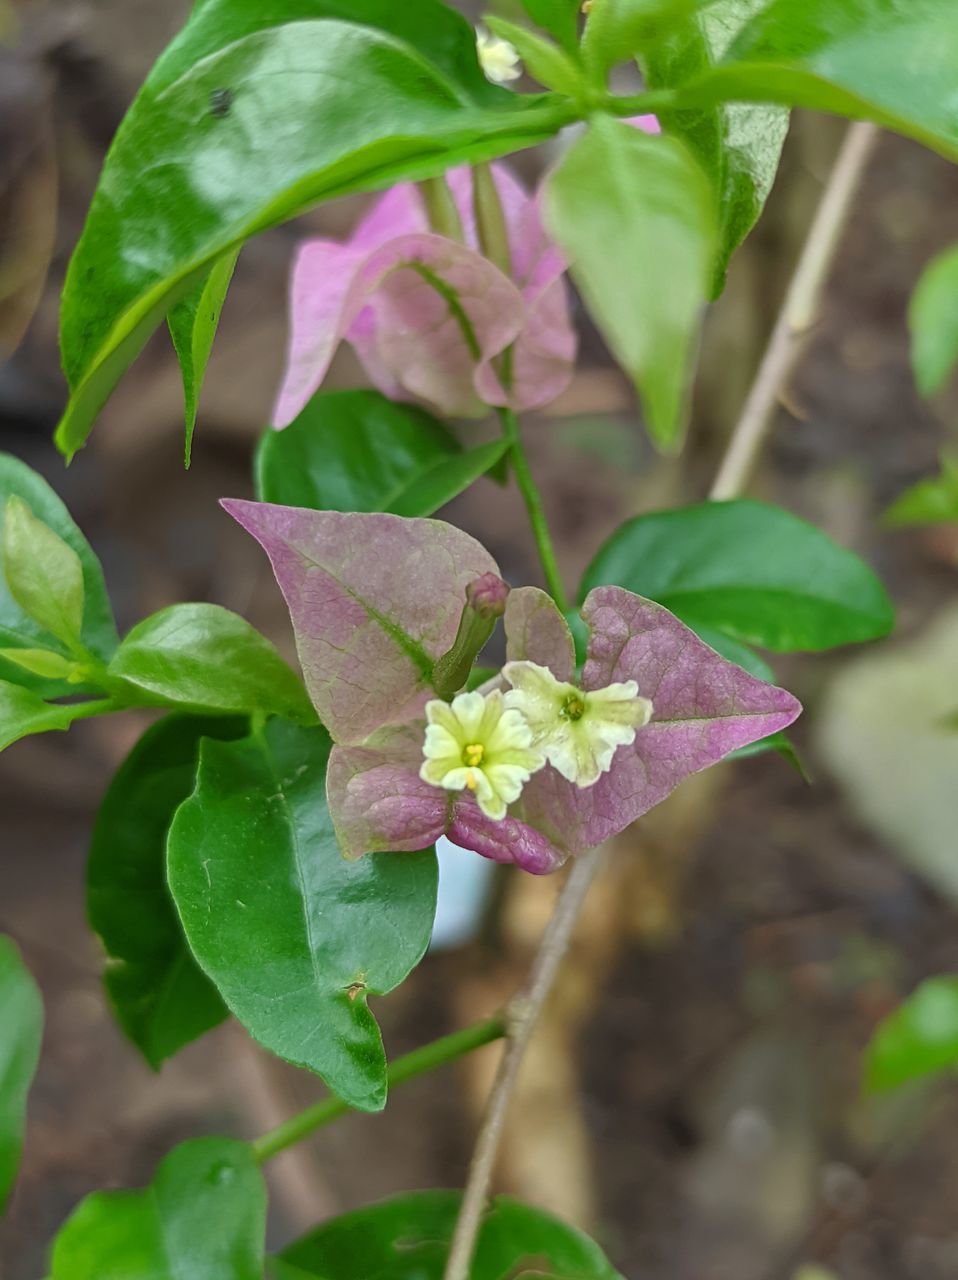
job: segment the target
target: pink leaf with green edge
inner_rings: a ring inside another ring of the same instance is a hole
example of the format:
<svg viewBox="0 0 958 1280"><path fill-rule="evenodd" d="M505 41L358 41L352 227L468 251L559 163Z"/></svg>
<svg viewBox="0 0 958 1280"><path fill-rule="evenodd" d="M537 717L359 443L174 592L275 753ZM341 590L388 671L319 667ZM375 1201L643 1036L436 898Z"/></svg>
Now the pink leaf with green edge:
<svg viewBox="0 0 958 1280"><path fill-rule="evenodd" d="M591 631L582 685L587 692L619 681L636 680L640 694L652 700L654 709L650 723L637 731L633 746L618 748L611 768L591 787L578 789L549 767L529 780L514 813L570 853L578 853L617 834L661 801L686 777L713 764L738 749L789 726L802 711L799 702L785 690L755 678L717 654L665 608L618 587L601 587L590 592L581 612Z"/></svg>
<svg viewBox="0 0 958 1280"><path fill-rule="evenodd" d="M511 590L506 605L504 624L506 633L508 661L532 660L548 668L559 681L572 681L575 669L575 653L573 640L567 623L551 597L543 590L532 586Z"/></svg>
<svg viewBox="0 0 958 1280"><path fill-rule="evenodd" d="M263 545L290 610L299 656L308 690L318 714L337 743L360 743L384 725L418 717L431 692L429 680L433 664L454 643L468 585L488 573L499 573L495 562L479 543L451 525L430 519L407 519L385 514L324 512L237 500L224 500L223 508Z"/></svg>
<svg viewBox="0 0 958 1280"><path fill-rule="evenodd" d="M446 175L462 221L464 244L431 233L419 191L409 183L398 186L377 201L346 243L315 239L302 243L294 264L291 288L291 325L287 369L273 417L277 428L290 424L322 383L338 344L345 339L353 345L375 385L393 398L416 397L452 416L481 417L488 404L508 405L518 411L538 407L554 399L570 382L577 341L569 316L562 256L544 233L537 203L501 165L493 170L507 228L512 266L512 280L480 253L473 209L471 172L465 168ZM508 347L512 348L511 383L504 388L494 363Z"/></svg>

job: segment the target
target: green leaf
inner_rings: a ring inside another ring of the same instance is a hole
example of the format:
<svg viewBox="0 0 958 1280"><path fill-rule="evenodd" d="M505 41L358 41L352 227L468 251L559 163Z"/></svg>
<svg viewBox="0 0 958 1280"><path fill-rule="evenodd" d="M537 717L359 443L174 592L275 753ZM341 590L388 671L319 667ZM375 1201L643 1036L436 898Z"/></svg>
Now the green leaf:
<svg viewBox="0 0 958 1280"><path fill-rule="evenodd" d="M780 508L748 500L703 504L641 516L624 524L609 540L586 571L581 590L582 598L595 586L614 583L659 602L701 634L706 628L775 651L820 650L887 636L894 623L893 607L876 575L858 556L838 546L824 533Z"/></svg>
<svg viewBox="0 0 958 1280"><path fill-rule="evenodd" d="M162 610L137 624L123 640L108 668L110 676L136 688L141 702L191 710L278 715L307 723L316 719L302 683L271 643L240 616L212 604L180 604Z"/></svg>
<svg viewBox="0 0 958 1280"><path fill-rule="evenodd" d="M719 199L720 219L719 250L713 294L721 293L729 258L758 220L774 181L788 127L788 111L780 107L732 103L721 103L701 111L659 111L661 126L687 143L711 179ZM649 89L668 89L706 71L721 60L738 31L762 6L765 0L719 0L677 26L668 39L651 46L642 60Z"/></svg>
<svg viewBox="0 0 958 1280"><path fill-rule="evenodd" d="M465 451L438 420L420 408L393 403L375 391L318 393L291 425L281 431L267 430L260 442L256 458L257 497L264 502L323 510L385 512L411 517L431 515L494 465L509 447L503 439Z"/></svg>
<svg viewBox="0 0 958 1280"><path fill-rule="evenodd" d="M880 1024L867 1049L865 1065L866 1087L874 1091L890 1089L912 1080L938 1073L958 1066L958 976L939 976L924 981L906 1001Z"/></svg>
<svg viewBox="0 0 958 1280"><path fill-rule="evenodd" d="M185 414L185 462L188 468L191 460L192 441L196 423L199 396L223 306L239 252L238 248L223 255L216 260L203 281L185 298L172 308L167 318L172 340L180 363L184 390Z"/></svg>
<svg viewBox="0 0 958 1280"><path fill-rule="evenodd" d="M201 738L233 739L248 731L245 719L196 718L173 714L149 728L116 773L100 807L92 835L87 874L87 908L90 924L100 937L108 960L103 979L120 1026L154 1068L228 1016L216 990L192 959L166 883L166 839L175 810L194 790Z"/></svg>
<svg viewBox="0 0 958 1280"><path fill-rule="evenodd" d="M933 259L924 272L913 294L909 311L909 320L912 336L912 362L919 389L924 396L930 396L941 390L958 362L958 244Z"/></svg>
<svg viewBox="0 0 958 1280"><path fill-rule="evenodd" d="M291 218L317 202L352 191L378 189L410 177L423 178L468 161L509 152L544 140L571 118L568 106L501 93L480 98L453 80L410 45L372 28L323 18L258 29L183 67L174 59L163 75L182 70L180 77L142 94L126 117L110 150L82 237L67 273L61 317L61 352L72 395L56 437L67 456L83 445L94 419L120 377L169 310L198 287L214 263L255 234ZM205 6L196 15L201 22L215 11Z"/></svg>
<svg viewBox="0 0 958 1280"><path fill-rule="evenodd" d="M478 101L501 104L505 94L488 82L477 62L475 31L461 15L439 0L416 0L415 4L396 4L394 0L274 0L266 7L261 0L207 0L195 8L186 25L155 63L142 92L155 94L170 86L198 62L251 34L288 23L311 19L329 18L375 28L411 45Z"/></svg>
<svg viewBox="0 0 958 1280"><path fill-rule="evenodd" d="M47 679L71 681L80 675L82 668L80 664L74 662L55 651L46 649L28 649L6 648L0 650L0 658L27 672Z"/></svg>
<svg viewBox="0 0 958 1280"><path fill-rule="evenodd" d="M567 52L575 53L578 46L578 20L581 9L581 0L522 0L523 7L534 23L551 34Z"/></svg>
<svg viewBox="0 0 958 1280"><path fill-rule="evenodd" d="M442 1280L445 1259L461 1201L460 1193L449 1191L426 1191L397 1196L326 1222L282 1252L281 1259L325 1280L428 1280ZM518 1280L522 1277L554 1277L560 1280L624 1280L590 1238L549 1214L503 1196L494 1200L483 1218L469 1280Z"/></svg>
<svg viewBox="0 0 958 1280"><path fill-rule="evenodd" d="M0 934L0 1004L3 1031L0 1037L0 1213L3 1210L14 1182L22 1148L28 1091L38 1063L43 1025L43 1009L41 995L33 979L21 960L18 950L9 938Z"/></svg>
<svg viewBox="0 0 958 1280"><path fill-rule="evenodd" d="M323 728L303 729L279 720L269 722L263 733L235 743L203 742L196 792L176 813L168 844L168 878L192 951L235 1015L259 1042L281 1057L317 1072L342 1099L360 1110L380 1110L386 1098L385 1059L378 1028L367 1006L367 996L387 993L400 983L420 960L428 942L434 914L437 879L435 853L384 853L346 863L337 847L326 805L324 776L331 743Z"/></svg>
<svg viewBox="0 0 958 1280"><path fill-rule="evenodd" d="M920 481L900 495L884 514L884 523L890 527L924 526L945 523L958 523L958 457L943 455L941 461L941 471L938 476Z"/></svg>
<svg viewBox="0 0 958 1280"><path fill-rule="evenodd" d="M60 1231L52 1249L51 1280L183 1280L187 1277L229 1280L262 1280L267 1195L263 1180L247 1144L223 1138L200 1138L179 1145L160 1163L150 1186L141 1191L97 1192L84 1199Z"/></svg>
<svg viewBox="0 0 958 1280"><path fill-rule="evenodd" d="M958 103L954 91L954 70L958 62L958 25L952 0L806 0L770 0L737 37L720 67L686 84L681 96L688 106L726 101L775 102L872 120L912 137L952 158L958 157Z"/></svg>
<svg viewBox="0 0 958 1280"><path fill-rule="evenodd" d="M582 70L566 51L527 28L494 16L486 16L485 23L494 34L511 43L520 55L528 73L542 85L576 99L585 88L585 80Z"/></svg>
<svg viewBox="0 0 958 1280"><path fill-rule="evenodd" d="M561 162L546 190L546 217L553 234L569 258L574 277L589 310L617 359L637 383L652 438L664 449L679 446L685 427L692 367L702 312L714 265L715 233L712 195L707 178L685 148L674 139L650 136L621 122L598 116Z"/></svg>
<svg viewBox="0 0 958 1280"><path fill-rule="evenodd" d="M26 503L16 495L11 495L5 504L2 539L3 568L9 590L14 599L28 616L72 651L82 651L81 635L84 606L83 571L79 556L56 532L34 515Z"/></svg>
<svg viewBox="0 0 958 1280"><path fill-rule="evenodd" d="M69 729L74 717L70 707L47 703L32 690L6 681L0 681L0 752L25 736L51 731Z"/></svg>
<svg viewBox="0 0 958 1280"><path fill-rule="evenodd" d="M634 58L644 46L666 39L676 25L712 0L592 0L581 44L582 56L595 85L604 86L609 69L616 64Z"/></svg>
<svg viewBox="0 0 958 1280"><path fill-rule="evenodd" d="M0 508L4 508L12 496L24 501L35 517L46 525L76 553L82 566L83 592L85 600L82 634L83 645L100 661L108 661L117 644L116 630L100 564L62 502L42 478L24 463L10 455L0 453ZM0 574L0 648L47 648L51 640L47 630L31 618L13 596L2 574ZM0 678L24 685L46 698L76 694L77 687L62 680L30 675L19 665L14 665L0 658Z"/></svg>

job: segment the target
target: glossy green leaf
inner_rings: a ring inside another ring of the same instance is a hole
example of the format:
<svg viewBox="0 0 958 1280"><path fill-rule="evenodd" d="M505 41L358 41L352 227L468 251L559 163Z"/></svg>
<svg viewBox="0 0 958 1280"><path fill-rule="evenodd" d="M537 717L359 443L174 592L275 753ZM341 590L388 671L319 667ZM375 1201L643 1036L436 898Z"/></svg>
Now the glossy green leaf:
<svg viewBox="0 0 958 1280"><path fill-rule="evenodd" d="M909 312L909 320L912 336L912 362L919 389L923 395L929 396L942 389L958 362L958 244L935 258L925 270L913 294Z"/></svg>
<svg viewBox="0 0 958 1280"><path fill-rule="evenodd" d="M239 250L235 249L215 261L204 280L185 298L174 306L168 316L168 326L180 364L184 390L185 420L185 462L189 467L200 392L224 302L232 277Z"/></svg>
<svg viewBox="0 0 958 1280"><path fill-rule="evenodd" d="M12 494L5 503L2 536L3 571L10 593L29 618L71 650L82 650L81 638L84 604L83 569L77 552L50 527L36 517L21 498Z"/></svg>
<svg viewBox="0 0 958 1280"><path fill-rule="evenodd" d="M551 34L567 52L574 52L578 45L578 22L581 9L581 0L522 0L523 7L535 24Z"/></svg>
<svg viewBox="0 0 958 1280"><path fill-rule="evenodd" d="M883 522L890 527L924 526L945 523L958 523L958 457L943 455L941 461L941 471L938 476L920 481L901 494L885 513Z"/></svg>
<svg viewBox="0 0 958 1280"><path fill-rule="evenodd" d="M140 1191L96 1192L83 1200L60 1231L53 1245L50 1280L205 1280L263 1280L267 1191L248 1144L221 1138L199 1138L179 1145L160 1163L150 1186Z"/></svg>
<svg viewBox="0 0 958 1280"><path fill-rule="evenodd" d="M613 583L662 603L695 630L710 628L740 641L776 651L818 650L887 636L895 621L891 602L873 571L855 554L837 545L824 533L780 508L748 500L704 504L640 516L624 524L608 541L587 570L581 588L582 599L592 587Z"/></svg>
<svg viewBox="0 0 958 1280"><path fill-rule="evenodd" d="M316 719L301 681L266 638L242 618L228 610L209 604L183 604L167 607L136 625L123 640L108 668L110 676L134 687L141 702L203 711L273 714L308 723Z"/></svg>
<svg viewBox="0 0 958 1280"><path fill-rule="evenodd" d="M44 523L76 553L82 567L84 604L82 642L100 661L108 661L117 643L116 629L100 563L59 498L41 477L24 463L8 454L0 454L0 508L5 508L10 497L18 497L25 503L36 518ZM41 649L51 645L50 633L27 614L11 593L4 576L0 573L0 648ZM65 696L77 693L77 687L59 679L31 675L22 666L0 659L0 678L25 685L45 697Z"/></svg>
<svg viewBox="0 0 958 1280"><path fill-rule="evenodd" d="M245 719L197 718L173 714L149 728L117 772L100 806L92 836L87 872L87 908L90 925L100 937L108 960L103 979L121 1028L154 1068L226 1017L227 1012L215 989L191 957L166 881L166 839L174 813L195 787L200 738L233 739L248 731Z"/></svg>
<svg viewBox="0 0 958 1280"><path fill-rule="evenodd" d="M873 1090L884 1090L958 1066L958 976L936 976L921 983L909 998L880 1024L867 1049L865 1068L866 1086Z"/></svg>
<svg viewBox="0 0 958 1280"><path fill-rule="evenodd" d="M403 980L425 952L434 916L437 875L435 853L384 853L346 863L336 844L326 805L325 770L331 743L323 728L303 729L279 720L269 722L262 733L236 743L203 742L196 792L177 812L168 842L168 879L192 950L236 1017L259 1042L278 1055L318 1073L350 1105L366 1111L382 1108L386 1095L385 1058L377 1025L367 1006L367 996L387 993Z"/></svg>
<svg viewBox="0 0 958 1280"><path fill-rule="evenodd" d="M0 751L26 736L51 731L69 729L74 717L69 706L57 705L46 702L33 690L5 681L0 681Z"/></svg>
<svg viewBox="0 0 958 1280"><path fill-rule="evenodd" d="M454 1191L427 1191L397 1196L325 1223L284 1251L281 1259L326 1280L442 1280L444 1263L462 1197ZM483 1218L469 1280L519 1280L554 1277L558 1280L623 1280L596 1244L584 1234L547 1213L503 1196L495 1199Z"/></svg>
<svg viewBox="0 0 958 1280"><path fill-rule="evenodd" d="M17 949L9 938L0 934L0 1009L2 1013L2 1033L0 1037L0 1212L2 1212L14 1182L22 1148L28 1091L38 1063L43 1025L43 1008L40 993L32 977L24 965Z"/></svg>
<svg viewBox="0 0 958 1280"><path fill-rule="evenodd" d="M410 45L375 29L323 18L263 28L241 37L185 68L179 78L139 97L117 134L66 280L61 317L61 351L72 395L56 438L68 456L83 444L95 417L120 376L170 309L199 286L213 263L256 233L292 217L320 200L351 191L379 189L404 178L429 176L466 160L513 151L546 138L570 118L567 106L502 94L480 101Z"/></svg>
<svg viewBox="0 0 958 1280"><path fill-rule="evenodd" d="M719 198L720 220L720 242L713 293L722 289L729 258L757 221L774 181L788 127L788 111L782 107L721 102L701 111L661 111L658 115L664 129L688 143L712 181ZM668 39L651 46L641 59L650 89L668 89L706 71L719 62L739 30L762 6L765 0L718 0L699 14L691 16L675 27Z"/></svg>
<svg viewBox="0 0 958 1280"><path fill-rule="evenodd" d="M706 176L683 145L674 139L650 136L622 122L595 116L586 134L573 145L550 180L546 195L546 219L572 265L572 272L588 308L611 349L638 386L651 435L659 445L670 450L680 443L685 427L692 366L703 307L713 274L716 234L713 198Z"/></svg>
<svg viewBox="0 0 958 1280"><path fill-rule="evenodd" d="M503 91L488 83L478 64L474 29L460 14L440 0L416 0L416 4L398 4L393 0L272 0L268 7L260 0L207 0L194 8L188 22L156 62L144 86L143 93L158 93L173 83L199 61L250 35L288 23L321 18L336 19L377 29L411 45L476 100L498 104L503 101Z"/></svg>
<svg viewBox="0 0 958 1280"><path fill-rule="evenodd" d="M770 0L734 41L721 66L688 84L682 95L687 104L737 100L774 102L872 120L913 137L951 157L958 157L958 101L954 92L955 68L958 63L958 25L952 0L782 0Z"/></svg>
<svg viewBox="0 0 958 1280"><path fill-rule="evenodd" d="M385 512L411 517L431 515L494 465L507 452L507 441L499 440L465 451L436 418L420 408L395 403L372 391L318 393L290 426L281 431L267 430L260 442L256 459L257 497L266 502L323 510Z"/></svg>
<svg viewBox="0 0 958 1280"><path fill-rule="evenodd" d="M604 84L608 70L616 64L636 57L644 46L666 39L674 27L711 0L592 0L581 44L583 58L596 83Z"/></svg>
<svg viewBox="0 0 958 1280"><path fill-rule="evenodd" d="M585 82L581 68L565 50L529 29L503 19L488 15L484 22L494 34L512 44L519 54L528 73L543 86L571 97L576 97L584 90Z"/></svg>

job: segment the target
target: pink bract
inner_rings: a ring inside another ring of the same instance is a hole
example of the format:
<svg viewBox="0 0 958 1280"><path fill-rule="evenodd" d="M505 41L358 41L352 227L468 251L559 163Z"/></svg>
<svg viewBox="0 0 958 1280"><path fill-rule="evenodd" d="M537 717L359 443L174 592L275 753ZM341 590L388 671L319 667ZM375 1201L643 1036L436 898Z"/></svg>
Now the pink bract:
<svg viewBox="0 0 958 1280"><path fill-rule="evenodd" d="M329 809L343 853L350 858L377 851L422 849L444 834L458 845L538 874L555 870L566 858L612 837L661 801L687 776L792 723L802 708L791 694L754 677L721 657L664 607L615 586L590 592L581 611L591 633L581 685L586 691L632 679L655 706L651 722L637 732L634 745L618 749L610 769L593 787L576 788L548 766L534 776L503 822L485 818L469 793L448 793L419 778L431 666L452 643L469 584L498 569L486 551L470 537L444 522L382 515L309 511L234 500L223 505L266 549L290 610L300 658L313 703L335 742L326 776ZM509 660L528 659L550 668L559 679L571 678L576 663L567 624L549 596L534 587L510 591L504 617Z"/></svg>
<svg viewBox="0 0 958 1280"><path fill-rule="evenodd" d="M297 417L324 380L337 346L345 339L353 346L373 383L391 399L418 399L447 416L478 417L499 404L520 411L544 406L562 392L571 378L577 340L570 321L562 255L544 234L535 197L530 197L504 167L492 168L509 234L512 279L479 252L472 202L471 170L454 169L446 176L462 220L465 244L431 232L419 190L412 184L400 184L378 199L346 243L317 238L303 242L296 253L291 282L291 322L287 366L274 413L274 425L281 429ZM511 347L511 381L507 390L500 378L499 357Z"/></svg>

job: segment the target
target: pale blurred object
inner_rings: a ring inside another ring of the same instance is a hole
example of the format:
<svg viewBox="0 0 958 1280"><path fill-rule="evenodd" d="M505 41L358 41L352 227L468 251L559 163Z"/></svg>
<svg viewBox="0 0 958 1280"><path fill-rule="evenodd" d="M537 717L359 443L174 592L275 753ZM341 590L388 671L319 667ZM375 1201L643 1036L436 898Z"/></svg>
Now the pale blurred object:
<svg viewBox="0 0 958 1280"><path fill-rule="evenodd" d="M467 944L477 936L491 893L495 864L441 837L436 845L440 873L436 915L430 947L431 951L447 950Z"/></svg>
<svg viewBox="0 0 958 1280"><path fill-rule="evenodd" d="M958 610L953 609L940 616L922 635L904 644L868 653L847 665L827 692L819 725L819 743L824 759L847 793L857 814L888 841L906 864L951 898L958 898L958 732L954 726L958 706Z"/></svg>
<svg viewBox="0 0 958 1280"><path fill-rule="evenodd" d="M523 73L520 57L516 49L509 41L494 35L484 28L479 27L476 34L477 50L480 65L488 80L497 84L507 84L520 78Z"/></svg>

